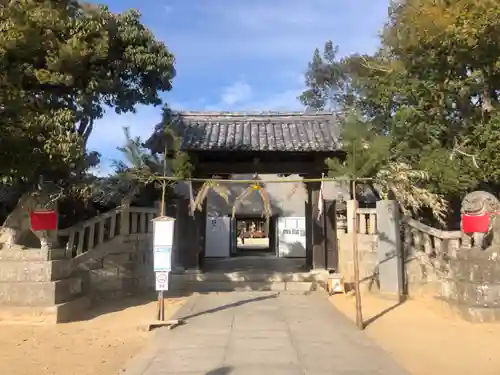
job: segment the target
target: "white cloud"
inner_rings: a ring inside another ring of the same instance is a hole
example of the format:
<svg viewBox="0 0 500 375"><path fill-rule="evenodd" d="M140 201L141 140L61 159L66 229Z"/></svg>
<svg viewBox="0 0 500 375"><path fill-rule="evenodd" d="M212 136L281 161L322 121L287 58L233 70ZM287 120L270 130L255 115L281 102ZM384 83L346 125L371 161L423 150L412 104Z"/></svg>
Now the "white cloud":
<svg viewBox="0 0 500 375"><path fill-rule="evenodd" d="M202 107L203 110L216 111L290 111L301 110L304 108L297 97L304 91L303 85L298 84L298 80L295 76L296 81L292 80L285 88L279 91L272 92L259 91L246 82L238 82L222 90L221 99L218 103L210 103ZM185 102L181 107L185 108L191 106ZM205 100L198 100L199 104ZM192 107L196 106L194 101Z"/></svg>
<svg viewBox="0 0 500 375"><path fill-rule="evenodd" d="M247 83L242 81L238 81L223 89L221 96L221 101L223 104L231 106L232 105L246 101L252 97L252 87Z"/></svg>

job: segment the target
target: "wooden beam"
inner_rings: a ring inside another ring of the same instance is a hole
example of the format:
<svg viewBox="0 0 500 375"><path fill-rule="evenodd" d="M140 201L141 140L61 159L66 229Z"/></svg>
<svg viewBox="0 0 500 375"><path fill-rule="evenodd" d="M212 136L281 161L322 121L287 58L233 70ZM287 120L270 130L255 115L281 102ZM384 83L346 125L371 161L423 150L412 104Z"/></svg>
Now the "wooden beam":
<svg viewBox="0 0 500 375"><path fill-rule="evenodd" d="M229 160L228 161L212 162L200 162L197 169L201 171L203 174L212 175L250 174L258 173L259 174L297 174L301 175L308 174L321 174L326 168L323 162L297 162L275 161L269 161L256 163L248 162L233 162Z"/></svg>

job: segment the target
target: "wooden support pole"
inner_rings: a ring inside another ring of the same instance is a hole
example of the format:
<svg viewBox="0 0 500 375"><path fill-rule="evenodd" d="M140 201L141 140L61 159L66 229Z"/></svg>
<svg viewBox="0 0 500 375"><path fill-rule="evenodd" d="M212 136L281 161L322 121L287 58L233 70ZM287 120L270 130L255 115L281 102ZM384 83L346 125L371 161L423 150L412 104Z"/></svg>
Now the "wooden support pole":
<svg viewBox="0 0 500 375"><path fill-rule="evenodd" d="M355 288L356 310L356 325L360 330L364 330L364 325L362 313L361 295L360 288L359 262L358 239L358 235L357 214L357 210L358 202L356 198L356 180L353 180L352 184L353 188L353 197L354 199L352 220L353 220L353 231L352 235L353 245L352 253L353 251L354 275Z"/></svg>

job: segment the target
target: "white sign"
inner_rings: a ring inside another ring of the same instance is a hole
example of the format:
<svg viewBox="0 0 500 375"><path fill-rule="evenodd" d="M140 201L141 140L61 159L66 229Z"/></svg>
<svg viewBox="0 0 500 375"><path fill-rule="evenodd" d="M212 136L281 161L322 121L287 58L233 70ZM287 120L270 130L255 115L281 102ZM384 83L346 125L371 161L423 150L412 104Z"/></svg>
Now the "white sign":
<svg viewBox="0 0 500 375"><path fill-rule="evenodd" d="M157 272L155 273L156 285L156 291L168 291L169 283L169 272Z"/></svg>
<svg viewBox="0 0 500 375"><path fill-rule="evenodd" d="M174 229L175 219L167 217L161 217L153 220L153 247L168 246L173 246L173 241Z"/></svg>
<svg viewBox="0 0 500 375"><path fill-rule="evenodd" d="M172 254L172 246L159 246L153 248L154 256L153 260L154 266L154 271L157 272L171 272Z"/></svg>

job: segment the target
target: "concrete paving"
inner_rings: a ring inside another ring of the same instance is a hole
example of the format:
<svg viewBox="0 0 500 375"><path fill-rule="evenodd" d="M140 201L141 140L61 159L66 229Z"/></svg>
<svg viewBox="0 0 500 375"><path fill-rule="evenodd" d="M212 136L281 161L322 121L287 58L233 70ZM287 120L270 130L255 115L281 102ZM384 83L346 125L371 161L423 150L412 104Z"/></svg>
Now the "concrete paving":
<svg viewBox="0 0 500 375"><path fill-rule="evenodd" d="M308 295L298 294L280 294L269 292L232 292L192 296L177 315L187 319L187 323L173 330L161 329L157 331L151 345L133 361L125 372L126 375L347 375L409 375L390 356L372 342L328 302L326 294L319 292L314 292Z"/></svg>

